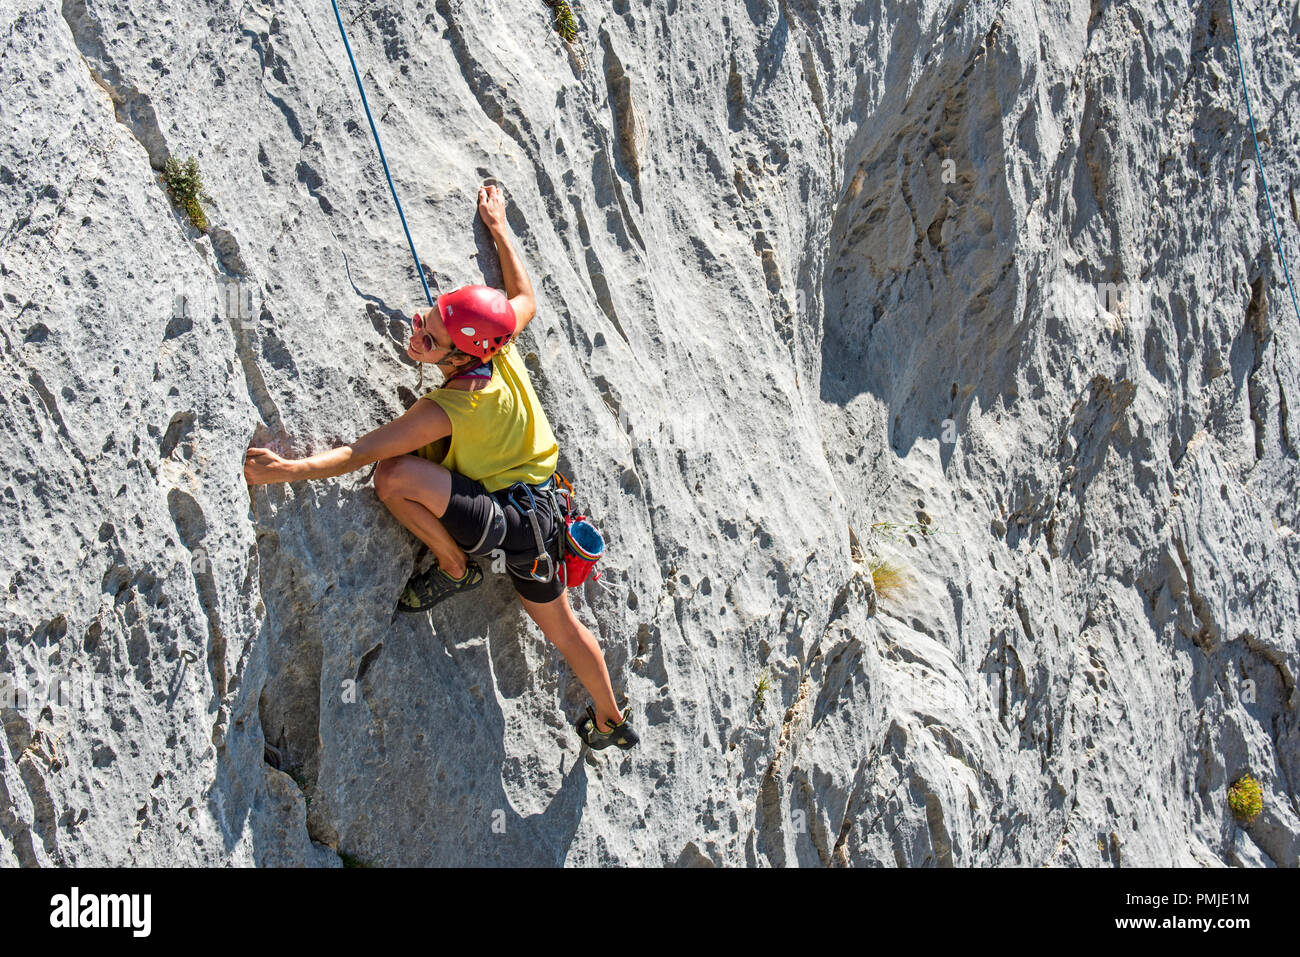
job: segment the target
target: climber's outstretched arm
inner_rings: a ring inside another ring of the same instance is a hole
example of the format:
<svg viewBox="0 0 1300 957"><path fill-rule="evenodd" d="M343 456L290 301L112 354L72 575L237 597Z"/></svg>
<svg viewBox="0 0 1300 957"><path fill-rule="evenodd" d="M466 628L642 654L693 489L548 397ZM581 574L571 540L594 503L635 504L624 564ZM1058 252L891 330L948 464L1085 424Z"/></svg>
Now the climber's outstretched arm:
<svg viewBox="0 0 1300 957"><path fill-rule="evenodd" d="M533 317L536 310L533 290L524 266L511 241L505 217L505 199L498 186L482 186L479 191L479 213L494 240L501 264L506 294L515 312L517 324L517 333L522 330Z"/></svg>
<svg viewBox="0 0 1300 957"><path fill-rule="evenodd" d="M244 468L245 478L249 485L267 484L333 477L350 472L383 459L394 458L411 452L451 434L451 423L445 411L436 403L422 398L400 417L369 433L352 443L297 460L286 459L267 449L251 448L247 450Z"/></svg>

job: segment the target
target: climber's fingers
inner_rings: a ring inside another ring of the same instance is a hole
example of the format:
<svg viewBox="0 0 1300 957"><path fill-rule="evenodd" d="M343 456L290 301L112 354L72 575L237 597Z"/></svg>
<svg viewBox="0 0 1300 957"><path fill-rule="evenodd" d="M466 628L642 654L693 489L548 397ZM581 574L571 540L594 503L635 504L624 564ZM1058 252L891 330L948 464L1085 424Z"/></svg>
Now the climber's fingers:
<svg viewBox="0 0 1300 957"><path fill-rule="evenodd" d="M266 484L273 481L273 469L282 462L280 457L269 449L252 447L247 450L244 465L244 475L248 485Z"/></svg>
<svg viewBox="0 0 1300 957"><path fill-rule="evenodd" d="M479 195L478 206L480 215L485 223L490 226L503 221L505 204L503 194L499 186L486 184L479 188Z"/></svg>

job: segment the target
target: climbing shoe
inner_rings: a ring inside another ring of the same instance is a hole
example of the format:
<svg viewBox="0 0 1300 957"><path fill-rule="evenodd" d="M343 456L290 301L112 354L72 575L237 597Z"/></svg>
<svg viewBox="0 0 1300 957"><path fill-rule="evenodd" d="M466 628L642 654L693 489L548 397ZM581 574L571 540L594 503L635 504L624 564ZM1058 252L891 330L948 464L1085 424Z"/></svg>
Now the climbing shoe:
<svg viewBox="0 0 1300 957"><path fill-rule="evenodd" d="M398 602L397 611L411 613L422 612L427 610L455 594L473 589L482 583L484 576L481 568L475 561L469 560L463 578L454 578L441 569L436 563L424 572L413 576L408 582Z"/></svg>
<svg viewBox="0 0 1300 957"><path fill-rule="evenodd" d="M588 706L585 713L575 724L575 728L582 739L592 750L598 750L613 746L629 751L639 743L639 737L631 727L629 720L631 708L624 709L622 721L616 726L607 721L607 730L599 730L596 726L596 715L592 706Z"/></svg>

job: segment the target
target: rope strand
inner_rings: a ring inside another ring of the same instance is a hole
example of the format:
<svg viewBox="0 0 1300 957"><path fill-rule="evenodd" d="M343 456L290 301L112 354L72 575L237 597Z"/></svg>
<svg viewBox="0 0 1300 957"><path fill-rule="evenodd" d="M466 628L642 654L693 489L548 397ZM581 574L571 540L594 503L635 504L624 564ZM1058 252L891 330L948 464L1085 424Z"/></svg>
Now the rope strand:
<svg viewBox="0 0 1300 957"><path fill-rule="evenodd" d="M331 1L343 42L354 75L365 113L374 139L384 171L408 244L426 299L431 307L435 304L424 275L391 174L368 102L362 81L346 32L336 0ZM423 363L419 363L418 389L422 391L423 385Z"/></svg>
<svg viewBox="0 0 1300 957"><path fill-rule="evenodd" d="M1228 0L1233 31L1233 36L1248 116L1249 125L1257 161L1261 182L1270 216L1278 254L1281 261L1297 321L1300 322L1300 304L1298 304L1294 285L1291 279L1287 262L1283 248L1276 216L1272 205L1264 170L1261 153L1256 134L1256 129L1250 102L1243 60L1237 30L1233 0Z"/></svg>

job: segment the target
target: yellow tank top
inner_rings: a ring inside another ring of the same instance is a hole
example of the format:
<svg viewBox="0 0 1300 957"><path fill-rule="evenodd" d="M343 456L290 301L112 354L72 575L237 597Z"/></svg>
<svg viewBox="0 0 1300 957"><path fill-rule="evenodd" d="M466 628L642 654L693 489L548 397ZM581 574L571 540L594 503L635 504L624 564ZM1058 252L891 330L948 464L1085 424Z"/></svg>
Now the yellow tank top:
<svg viewBox="0 0 1300 957"><path fill-rule="evenodd" d="M445 439L417 450L418 455L482 483L489 493L516 483L540 484L554 473L558 460L558 444L547 418L540 405L518 349L512 343L493 358L491 380L479 390L435 389L422 397L440 405L451 420L452 430L449 442Z"/></svg>

